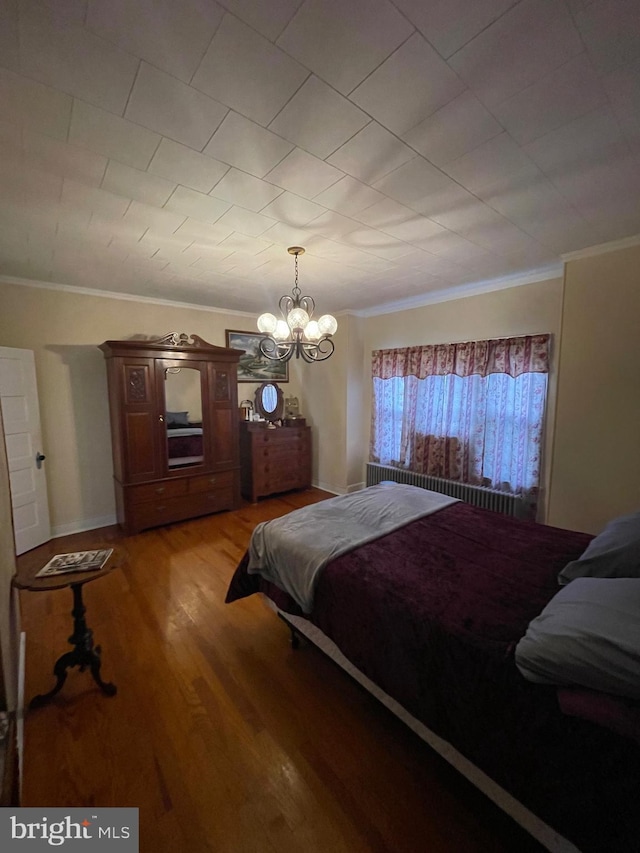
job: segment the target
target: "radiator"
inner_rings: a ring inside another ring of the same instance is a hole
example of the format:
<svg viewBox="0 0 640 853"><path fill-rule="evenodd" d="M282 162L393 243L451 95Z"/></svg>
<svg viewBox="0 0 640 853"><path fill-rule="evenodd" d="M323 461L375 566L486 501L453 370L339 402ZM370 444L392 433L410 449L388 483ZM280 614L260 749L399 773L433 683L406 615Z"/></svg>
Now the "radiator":
<svg viewBox="0 0 640 853"><path fill-rule="evenodd" d="M525 503L521 497L492 489L458 482L421 474L389 466L382 465L375 463L367 463L366 478L366 485L370 486L385 481L392 481L416 486L448 495L477 506L504 514L516 517L524 517L526 513Z"/></svg>

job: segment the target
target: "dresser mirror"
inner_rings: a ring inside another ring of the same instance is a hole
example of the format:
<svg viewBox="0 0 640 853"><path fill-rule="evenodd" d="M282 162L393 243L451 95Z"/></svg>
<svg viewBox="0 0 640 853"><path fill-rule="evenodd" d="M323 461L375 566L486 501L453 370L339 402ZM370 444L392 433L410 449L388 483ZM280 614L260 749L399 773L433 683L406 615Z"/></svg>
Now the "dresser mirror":
<svg viewBox="0 0 640 853"><path fill-rule="evenodd" d="M255 410L263 419L272 423L282 419L284 406L284 397L282 389L275 382L267 382L262 384L256 389L255 396Z"/></svg>
<svg viewBox="0 0 640 853"><path fill-rule="evenodd" d="M165 413L166 439L168 467L172 469L201 464L204 460L203 441L203 428L201 370L195 367L164 366Z"/></svg>

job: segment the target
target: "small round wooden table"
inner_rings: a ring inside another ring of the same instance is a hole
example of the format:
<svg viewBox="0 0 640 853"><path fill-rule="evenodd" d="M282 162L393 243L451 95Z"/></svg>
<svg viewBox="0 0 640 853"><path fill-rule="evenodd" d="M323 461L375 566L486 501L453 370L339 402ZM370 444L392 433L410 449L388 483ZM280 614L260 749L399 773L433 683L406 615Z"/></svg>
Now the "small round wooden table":
<svg viewBox="0 0 640 853"><path fill-rule="evenodd" d="M18 588L30 591L48 591L71 587L73 598L73 608L71 612L73 619L73 633L67 640L74 648L60 657L54 667L54 675L57 680L55 686L48 693L36 695L28 705L32 709L40 707L53 698L62 688L66 680L68 669L78 666L81 672L88 667L95 682L106 695L111 696L116 694L117 688L114 684L103 681L100 675L101 661L101 647L93 645L93 632L88 628L85 618L86 609L82 597L82 589L85 584L105 576L121 565L123 560L122 553L114 548L105 565L98 570L68 573L44 577L35 576L40 567L32 567L19 571L13 579L13 585Z"/></svg>

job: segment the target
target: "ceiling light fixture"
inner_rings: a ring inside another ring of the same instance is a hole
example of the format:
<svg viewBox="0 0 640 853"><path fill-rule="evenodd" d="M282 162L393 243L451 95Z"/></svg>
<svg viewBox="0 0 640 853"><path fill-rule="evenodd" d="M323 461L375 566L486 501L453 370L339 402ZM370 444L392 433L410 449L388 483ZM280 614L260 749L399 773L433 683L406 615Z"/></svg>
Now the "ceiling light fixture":
<svg viewBox="0 0 640 853"><path fill-rule="evenodd" d="M304 253L305 249L301 247L290 247L287 251L295 257L295 282L291 295L283 295L278 302L282 320L270 313L264 313L258 318L257 327L265 336L260 342L260 351L267 358L274 361L287 362L294 355L310 363L325 360L334 353L334 345L331 339L337 330L337 321L331 314L322 315L317 321L312 319L315 303L312 297L302 296L298 283L298 256Z"/></svg>

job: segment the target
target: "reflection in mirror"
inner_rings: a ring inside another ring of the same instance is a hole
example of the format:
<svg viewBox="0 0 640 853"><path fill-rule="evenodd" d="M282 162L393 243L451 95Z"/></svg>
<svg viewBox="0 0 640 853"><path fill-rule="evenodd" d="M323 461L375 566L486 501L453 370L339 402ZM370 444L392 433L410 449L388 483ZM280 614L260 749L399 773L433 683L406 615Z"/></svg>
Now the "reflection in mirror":
<svg viewBox="0 0 640 853"><path fill-rule="evenodd" d="M201 383L201 375L199 369L178 366L165 368L165 421L167 437L167 447L168 467L172 469L201 464L204 460Z"/></svg>
<svg viewBox="0 0 640 853"><path fill-rule="evenodd" d="M262 397L262 403L264 410L271 415L275 410L277 405L277 395L275 387L270 383L263 388Z"/></svg>
<svg viewBox="0 0 640 853"><path fill-rule="evenodd" d="M283 393L281 388L275 383L262 383L257 389L255 393L255 411L264 419L271 422L276 421L281 419L283 415Z"/></svg>

